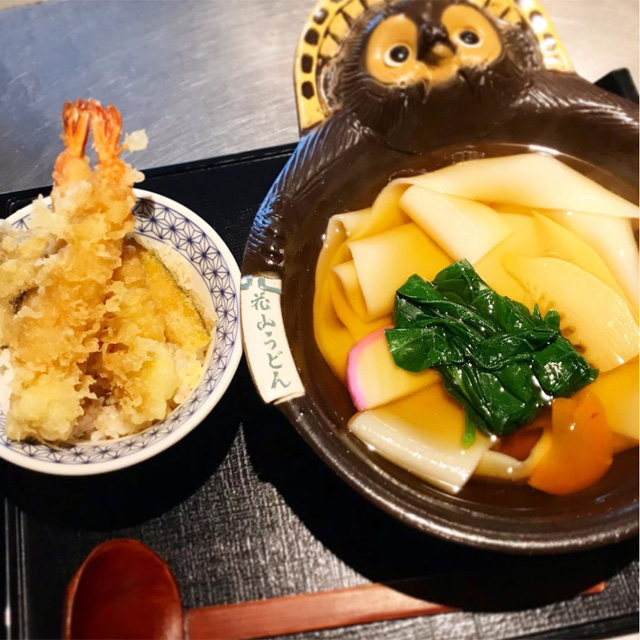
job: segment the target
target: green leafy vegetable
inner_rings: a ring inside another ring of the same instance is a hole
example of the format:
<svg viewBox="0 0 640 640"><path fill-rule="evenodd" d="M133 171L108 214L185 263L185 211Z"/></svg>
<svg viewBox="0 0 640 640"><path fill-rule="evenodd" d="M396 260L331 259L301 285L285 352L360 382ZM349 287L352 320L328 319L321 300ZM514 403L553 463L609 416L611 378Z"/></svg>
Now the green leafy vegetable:
<svg viewBox="0 0 640 640"><path fill-rule="evenodd" d="M476 437L476 427L475 423L469 413L470 412L465 411L465 421L463 438L462 442L463 448L467 449L473 445L475 441Z"/></svg>
<svg viewBox="0 0 640 640"><path fill-rule="evenodd" d="M438 371L448 392L464 405L466 414L464 444L469 447L475 436L474 426L486 434L507 435L531 420L540 408L549 405L553 397L568 397L594 380L598 374L561 334L558 312L551 310L543 317L536 306L531 313L524 304L499 295L482 280L468 261L462 260L443 269L431 283L414 274L397 292L394 311L395 328L386 330L387 342L396 365L408 371L417 372L433 367Z"/></svg>

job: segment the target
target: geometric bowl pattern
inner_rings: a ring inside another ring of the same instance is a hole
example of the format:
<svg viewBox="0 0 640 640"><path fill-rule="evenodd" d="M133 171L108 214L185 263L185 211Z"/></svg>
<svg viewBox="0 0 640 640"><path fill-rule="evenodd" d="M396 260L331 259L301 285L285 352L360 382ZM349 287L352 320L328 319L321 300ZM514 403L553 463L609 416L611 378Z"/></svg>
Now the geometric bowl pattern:
<svg viewBox="0 0 640 640"><path fill-rule="evenodd" d="M156 240L171 248L189 261L192 268L204 281L217 316L214 347L205 365L202 379L185 401L162 421L136 435L61 448L45 445L11 441L5 435L6 414L0 409L0 457L35 470L57 474L76 475L99 473L125 467L154 455L182 437L204 419L225 391L237 368L242 350L239 325L239 269L227 247L207 223L182 205L156 194L136 189L137 200L133 212L136 219L135 234ZM28 228L31 207L27 207L8 218L14 227Z"/></svg>

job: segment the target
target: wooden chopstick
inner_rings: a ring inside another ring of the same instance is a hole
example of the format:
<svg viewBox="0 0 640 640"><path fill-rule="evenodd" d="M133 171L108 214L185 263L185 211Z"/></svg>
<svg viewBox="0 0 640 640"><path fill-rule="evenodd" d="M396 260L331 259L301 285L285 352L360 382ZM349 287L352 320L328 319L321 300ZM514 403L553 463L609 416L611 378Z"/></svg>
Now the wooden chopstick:
<svg viewBox="0 0 640 640"><path fill-rule="evenodd" d="M207 607L185 611L185 637L189 640L244 640L375 622L379 621L450 612L455 608L416 598L385 585L376 583L349 588L296 595L232 604ZM602 592L606 583L600 583L585 591L584 595Z"/></svg>

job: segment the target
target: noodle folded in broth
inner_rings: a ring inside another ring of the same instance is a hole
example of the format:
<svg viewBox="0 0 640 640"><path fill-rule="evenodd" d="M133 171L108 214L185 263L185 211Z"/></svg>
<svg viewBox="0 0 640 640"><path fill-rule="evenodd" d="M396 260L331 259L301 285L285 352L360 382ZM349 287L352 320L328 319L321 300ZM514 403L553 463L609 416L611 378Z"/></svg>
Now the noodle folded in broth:
<svg viewBox="0 0 640 640"><path fill-rule="evenodd" d="M348 428L381 455L443 490L458 492L471 477L507 482L524 482L544 492L561 495L587 488L606 474L615 453L638 445L638 245L634 234L639 208L552 157L534 153L465 162L427 174L390 181L368 209L336 215L330 219L316 270L314 325L316 344L335 374L347 385L357 411ZM479 282L490 301L489 315L497 303L511 314L506 333L487 344L504 368L497 372L478 350L479 339L491 337L497 326L463 305L465 283ZM486 383L490 378L497 393L505 391L496 380L509 380L511 399L522 405L503 431L490 428L501 421L490 412L501 411L499 396L494 403ZM440 300L441 310L431 317L438 281L455 272L460 281ZM471 318L470 341L447 342L462 329L463 318ZM455 362L467 372L458 385L444 370ZM407 299L422 289L428 299L407 310ZM450 304L462 315L455 319Z"/></svg>

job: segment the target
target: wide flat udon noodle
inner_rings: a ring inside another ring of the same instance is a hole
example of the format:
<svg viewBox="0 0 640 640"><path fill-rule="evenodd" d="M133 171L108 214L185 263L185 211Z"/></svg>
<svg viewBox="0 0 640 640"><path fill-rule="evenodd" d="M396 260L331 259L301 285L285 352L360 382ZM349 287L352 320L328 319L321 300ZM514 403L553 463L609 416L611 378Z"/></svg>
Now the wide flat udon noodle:
<svg viewBox="0 0 640 640"><path fill-rule="evenodd" d="M352 241L370 237L406 223L410 221L398 204L408 185L405 180L400 179L391 182L385 186L375 200L367 217L362 219L362 224L352 229L348 239Z"/></svg>
<svg viewBox="0 0 640 640"><path fill-rule="evenodd" d="M442 269L452 263L451 258L414 223L407 223L384 232L348 243L354 262L369 318L376 318L390 313L393 308L396 290L403 285L412 274L417 273L424 278L431 279Z"/></svg>
<svg viewBox="0 0 640 640"><path fill-rule="evenodd" d="M371 208L334 215L329 220L324 239L324 246L318 261L315 280L316 290L314 302L314 332L316 341L323 355L336 375L345 380L348 353L357 341L368 332L390 323L390 318L379 316L374 322L356 302L362 298L353 288L353 279L349 277L349 267L342 267L337 274L332 273L333 268L353 260L348 244L349 240L365 238L391 229L408 221L407 217L398 206L398 202L407 185L391 183L379 195ZM347 296L339 275L344 279L353 297ZM355 309L348 299L356 300Z"/></svg>
<svg viewBox="0 0 640 640"><path fill-rule="evenodd" d="M336 373L343 379L348 353L355 343L374 329L390 324L395 290L414 272L423 271L424 277L431 277L453 261L400 210L398 202L409 185L406 181L391 183L380 193L365 223L364 215L346 219L353 224L348 229L339 215L329 222L325 243L329 246L316 270L316 297L314 308L316 339L323 354ZM392 443L386 442L391 451L380 451L387 457L410 469L417 459L415 453L401 443L412 437L422 458L413 471L449 491L457 492L471 475L483 452L490 446L488 439L480 437L470 450L462 450L463 411L448 398L444 401L449 410L442 415L447 424L427 419L428 426L412 424L403 406L413 413L416 402L420 403L424 400L419 393L381 408L380 416L375 413L359 420L353 431L359 430L361 439L384 449L384 432L377 428L368 439L366 424L368 420L387 420L386 429L405 436ZM382 288L382 279L389 283L384 288L388 298L382 307L374 296L375 310L385 309L386 313L372 321L363 306L364 298L359 274L364 274L365 290L375 291ZM435 386L440 388L434 392L439 397L445 392L439 382ZM356 267L356 256L360 262L360 272ZM408 251L407 241L414 250Z"/></svg>
<svg viewBox="0 0 640 640"><path fill-rule="evenodd" d="M367 224L363 214L358 220L358 225L351 228L346 244L354 259L352 264L347 264L348 253L341 247L341 258L333 260L333 270L340 278L346 297L356 315L365 323L391 312L395 291L413 272L429 278L453 261L452 256L438 248L428 235L420 234L407 223L369 236L368 231L381 229L404 220L396 209L416 187L409 187L410 179L401 179L387 186L377 200L377 211L371 210L369 216L377 215L376 225ZM520 224L513 225L518 219L511 215L503 215L502 227L497 237L498 247L487 256L482 256L477 265L479 271L500 293L527 302L523 288L502 268L501 259L509 245L513 245L512 250L529 256L542 255L556 255L559 244L564 243L564 253L572 238L579 239L567 233L562 241L552 242L564 230L548 220L547 225L555 228L544 230L544 220L531 221L535 212L522 206L510 205L513 210L528 212L529 216L520 216ZM580 263L580 251L575 250L568 256L563 254L556 257L571 261L586 269L620 293L621 289L604 264L584 242L579 245L589 257ZM612 225L629 224L624 220L611 218ZM543 231L552 239L537 240ZM502 239L520 230L520 237ZM431 193L420 190L417 195L426 194L428 201ZM341 294L340 303L343 310L345 299ZM523 224L529 228L523 233ZM342 216L334 216L335 221Z"/></svg>
<svg viewBox="0 0 640 640"><path fill-rule="evenodd" d="M436 389L426 394L420 392L364 413L357 414L350 424L350 429L361 439L377 449L383 456L447 491L454 493L460 490L472 475L478 463L491 444L487 438L480 436L469 450L463 450L464 415L462 409L449 398L444 401L445 412L437 412L437 418L423 410L425 400L433 408L435 395L439 401L445 392L439 380L435 385ZM333 266L334 278L328 277L334 308L345 326L349 326L354 342L363 337L365 325L357 323L355 308L361 311L362 289L358 275L363 273L364 287L375 296L382 290L388 299L374 300L375 308L391 311L396 289L413 273L422 271L424 277L433 278L438 271L453 261L414 224L402 224L387 231L380 231L392 221L402 221L402 216L396 216L393 207L409 186L404 183L385 189L385 205L391 209L392 214L386 217L380 214L376 224L353 234L360 238L348 243L352 256L360 258L360 272L356 268L356 260L350 260ZM386 315L380 319L380 327L390 323L390 316ZM372 235L366 233L372 229L380 232ZM386 286L382 286L384 280L389 279ZM346 258L346 252L342 251L341 257ZM416 421L416 414L423 418Z"/></svg>
<svg viewBox="0 0 640 640"><path fill-rule="evenodd" d="M360 333L357 327L351 326L351 331L343 322L336 311L334 303L335 297L345 319L347 309L340 305L344 297L336 285L335 276L330 274L331 268L353 259L347 244L347 240L362 239L408 222L408 217L399 208L398 203L407 186L396 181L386 186L378 196L370 209L333 215L329 220L324 239L324 247L317 264L315 281L316 289L314 304L314 334L320 350L332 369L341 379L345 380L347 356L356 341L352 336Z"/></svg>
<svg viewBox="0 0 640 640"><path fill-rule="evenodd" d="M539 255L541 249L537 238L534 220L531 215L509 214L502 214L512 232L506 239L477 262L474 267L480 276L494 288L498 294L523 302L527 296L525 289L504 267L503 258L505 254L514 253L530 256Z"/></svg>
<svg viewBox="0 0 640 640"><path fill-rule="evenodd" d="M440 193L412 185L406 190L400 201L400 205L413 221L449 255L453 261L465 259L474 264L508 236L511 231L502 216L485 204L476 201Z"/></svg>
<svg viewBox="0 0 640 640"><path fill-rule="evenodd" d="M467 161L410 179L411 183L427 189L484 202L492 202L519 205L534 208L555 209L593 213L624 218L638 218L638 207L584 176L551 156L540 154L523 154L521 155Z"/></svg>
<svg viewBox="0 0 640 640"><path fill-rule="evenodd" d="M503 260L506 255L516 254L528 257L546 257L557 258L571 263L592 274L612 289L627 302L637 320L637 308L628 297L601 256L588 242L566 227L556 222L546 214L541 214L533 210L505 205L496 205L504 221L511 228L511 233L507 238L474 265L481 277L499 293L529 305L534 303L525 290L504 268ZM624 219L598 217L605 228L612 222L614 227L619 227L618 222L627 223ZM519 213L509 213L513 209ZM591 216L596 214L579 214Z"/></svg>
<svg viewBox="0 0 640 640"><path fill-rule="evenodd" d="M338 317L349 333L354 344L375 330L391 324L391 315L386 315L370 321L363 321L354 310L352 304L352 300L347 296L341 281L337 275L334 274L329 276L329 288L333 307Z"/></svg>
<svg viewBox="0 0 640 640"><path fill-rule="evenodd" d="M350 333L338 316L334 307L328 280L323 283L321 287L316 289L313 313L314 335L316 342L323 356L337 376L343 380L345 379L348 353L354 345L354 341Z"/></svg>
<svg viewBox="0 0 640 640"><path fill-rule="evenodd" d="M380 283L379 274L384 266L389 281L393 281L396 259L386 260L386 255L379 250L385 245L369 239L379 234L392 230L408 220L400 205L400 200L410 185L446 187L457 196L475 196L488 202L511 205L514 210L531 211L532 201L540 205L539 175L531 171L544 169L545 178L561 175L564 189L541 189L553 193L553 203L561 202L566 206L577 202L584 208L585 197L578 191L586 188L592 206L609 206L608 213L632 215L629 206L637 214L637 208L551 157L538 154L525 154L508 158L483 159L480 166L477 161L471 161L419 176L398 179L388 184L381 192L368 213L364 211L337 215L330 220L327 233L335 225L344 225L343 219L349 220L348 240L359 255L353 255L358 277L366 304L367 314L363 315L361 304L354 304L354 311L364 322L391 312L392 298ZM598 233L588 219L593 214L577 214L565 216L546 210L542 212L570 229L579 236L597 246L614 275L622 282L624 291L636 310L638 305L638 269L628 268L635 259L637 265L637 248L630 222L610 215L604 220L599 214L600 228ZM366 248L375 246L379 253L379 260L370 259ZM515 171L505 171L511 161L515 161ZM484 170L487 162L496 169ZM359 300L356 290L352 289L354 299ZM535 186L523 189L523 183ZM610 232L602 233L604 224ZM564 179L569 180L569 186L564 185ZM371 242L358 244L363 239ZM549 204L550 200L544 200L542 204ZM341 263L334 260L333 266ZM402 273L401 264L397 273ZM346 298L351 299L349 291Z"/></svg>
<svg viewBox="0 0 640 640"><path fill-rule="evenodd" d="M594 248L577 234L571 231L548 216L532 211L538 241L540 245L541 256L556 258L569 262L581 268L595 276L626 300L626 294L603 259ZM623 225L627 224L625 220L611 218L616 226L618 221L622 221ZM604 227L608 224L610 218L606 219Z"/></svg>
<svg viewBox="0 0 640 640"><path fill-rule="evenodd" d="M356 263L350 264L352 253L347 243L363 240L399 226L407 222L408 218L401 210L399 204L400 199L410 185L419 184L424 175L416 178L403 178L390 183L380 194L369 213L352 220L357 224L352 224L338 251L334 252L331 268L343 265L334 270L335 279L340 281L342 288L341 304L346 302L351 305L350 312L355 314L355 307L359 312L358 319L363 321L361 304L351 304L349 299L359 299L362 289L358 290L355 277L354 270ZM476 265L480 274L490 282L496 279L496 274L501 269L501 277L505 283L510 279L512 285L508 291L501 291L499 286L493 284L501 294L523 300L522 287L506 273L501 264L502 256L510 244L524 255L539 256L555 250L548 238L541 237L540 228L544 223L535 224L536 215L529 205L518 202L507 203L501 202L495 204L495 198L486 195L488 204L498 211L519 214L506 216L513 232ZM419 439L417 446L421 443L427 447L418 451L421 455L426 452L431 444L424 440L425 434L416 425L412 414L407 421L398 414L398 402L415 407L415 402L421 402L421 392L371 411L383 411L382 416L375 414L372 422L355 417L351 427L366 442L377 447L384 456L424 477L425 469L411 469L411 461L407 456L410 452L401 442L408 443L405 436L398 446L388 442L393 430L397 435L399 427L402 435L411 434ZM593 220L593 227L595 236L595 220L599 221L601 232L603 223L612 230L609 241L600 241L600 245L606 248L615 246L614 238L626 235L632 241L634 251L624 257L627 265L632 261L634 252L637 260L637 246L633 237L631 222L627 219L591 214L563 214L570 218L573 225L566 224L559 213L542 210L543 215L558 221L562 225L587 242L591 239L588 232L590 219ZM514 473L524 479L534 465L534 455L525 463L519 462L509 456L488 450L490 445L486 445L477 458L472 461L467 457L465 463L472 462L467 478L472 474L478 462L482 460L481 467L485 475L500 477L506 473ZM593 251L585 264L579 265L611 285L612 283L604 270L602 261L595 267ZM632 446L634 442L634 431L629 436L618 436L623 442L621 448ZM345 362L349 350L354 343L344 340L343 351L341 358ZM443 452L437 450L437 445L435 453L431 448L431 462L441 460L438 456ZM620 434L629 432L629 420L617 430ZM605 406L611 406L611 399L607 397L602 399ZM574 261L576 256L562 256L556 256ZM374 423L378 423L374 434L369 427ZM385 451L383 439L392 450ZM431 477L430 481L438 483L443 481ZM605 269L610 266L609 261L605 260ZM324 282L331 281L331 277L325 277ZM434 385L442 391L442 384ZM384 260L378 260L378 265L384 264ZM581 222L585 224L575 224L576 220ZM455 436L461 439L461 432ZM388 315L381 319L387 321ZM356 335L352 327L352 336ZM449 264L452 260L447 256ZM616 289L620 294L620 286ZM513 472L508 470L514 466ZM445 479L444 484L451 480ZM337 222L340 216L335 216Z"/></svg>
<svg viewBox="0 0 640 640"><path fill-rule="evenodd" d="M567 210L541 210L542 213L569 230L589 244L602 258L632 304L637 318L637 312L639 301L640 281L638 267L638 245L636 241L631 220L589 213L579 213Z"/></svg>
<svg viewBox="0 0 640 640"><path fill-rule="evenodd" d="M489 203L500 214L510 214L507 220L513 221L516 214L523 220L528 219L531 228L529 244L518 244L518 252L533 257L534 255L558 257L578 265L602 280L628 301L634 317L638 319L639 276L637 267L638 263L638 247L633 231L632 220L596 214L540 209L534 210L527 207L498 203ZM581 243L580 250L558 255L557 248L560 232L556 229L551 231L548 225L542 235L548 237L537 240L540 235L539 224L534 225L532 219L541 216L572 234L572 238L566 235L561 239L565 245ZM495 250L489 253L475 266L486 281L491 283L491 278L482 274L481 269L486 261L490 261L505 248L507 243L513 243L515 237L511 236ZM498 287L494 287L502 294L523 301L523 299L513 294L500 292ZM555 246L551 247L549 235L556 236Z"/></svg>
<svg viewBox="0 0 640 640"><path fill-rule="evenodd" d="M516 481L525 481L531 474L533 470L547 452L551 444L551 434L547 431L545 431L526 459L521 461L507 454L498 451L488 450L483 453L474 472L480 476L487 478L506 480L513 482Z"/></svg>
<svg viewBox="0 0 640 640"><path fill-rule="evenodd" d="M434 384L417 393L378 408L356 414L349 424L349 429L365 442L373 447L384 457L448 492L457 493L471 476L482 456L491 446L491 440L479 434L471 448L463 449L462 444L464 429L464 411L444 390L442 384Z"/></svg>
<svg viewBox="0 0 640 640"><path fill-rule="evenodd" d="M330 219L324 239L324 247L320 254L316 269L313 314L314 337L324 357L334 372L344 381L346 370L347 356L354 343L352 336L335 311L331 293L329 275L333 266L351 258L346 245L346 239L370 214L370 208L365 210L336 215Z"/></svg>
<svg viewBox="0 0 640 640"><path fill-rule="evenodd" d="M351 260L340 263L332 268L333 275L341 285L344 293L351 306L353 311L363 323L367 323L372 319L368 313L354 260ZM329 277L333 279L331 275Z"/></svg>

